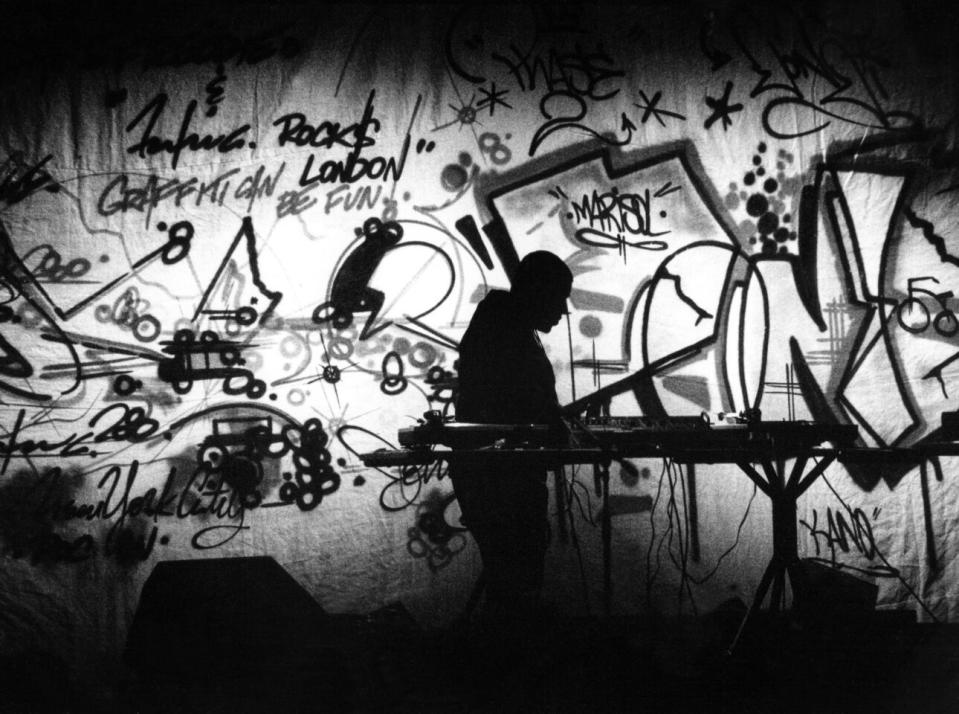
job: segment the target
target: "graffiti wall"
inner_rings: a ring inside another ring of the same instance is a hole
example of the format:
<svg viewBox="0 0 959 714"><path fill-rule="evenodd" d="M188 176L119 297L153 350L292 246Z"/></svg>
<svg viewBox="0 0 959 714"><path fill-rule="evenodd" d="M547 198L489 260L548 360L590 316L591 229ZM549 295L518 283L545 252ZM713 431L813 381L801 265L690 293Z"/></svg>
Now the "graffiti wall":
<svg viewBox="0 0 959 714"><path fill-rule="evenodd" d="M477 303L492 288L506 288L516 260L536 248L557 252L575 274L569 319L543 338L564 404L610 387L612 414L713 416L760 408L764 418L855 424L864 447L911 446L930 438L957 403L959 360L955 51L946 35L952 12L904 4L700 5L682 10L653 4L602 7L348 6L253 3L158 7L150 14L17 12L4 52L0 110L0 469L0 647L13 652L28 640L59 655L75 671L112 676L144 581L159 560L271 555L330 612L363 612L400 600L424 626L443 626L462 610L481 568L442 465L406 470L365 468L357 454L388 446L429 409L455 415L457 346ZM613 465L613 607L618 613L704 611L731 597L751 598L771 550L769 503L733 465L686 467L640 459ZM956 459L944 457L916 464L875 461L831 467L800 501L800 554L876 583L880 608L914 610L922 620L959 618ZM568 613L596 612L601 594L600 503L590 467L569 468L554 484L547 592Z"/></svg>

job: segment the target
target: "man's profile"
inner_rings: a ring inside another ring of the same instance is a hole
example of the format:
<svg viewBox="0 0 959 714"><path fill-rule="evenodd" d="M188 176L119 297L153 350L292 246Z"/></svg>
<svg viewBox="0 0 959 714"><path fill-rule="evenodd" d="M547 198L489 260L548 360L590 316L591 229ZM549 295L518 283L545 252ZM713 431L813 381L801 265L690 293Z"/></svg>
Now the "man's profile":
<svg viewBox="0 0 959 714"><path fill-rule="evenodd" d="M458 421L493 424L547 424L557 436L564 433L552 367L535 332L549 332L563 318L572 284L572 273L559 257L543 250L527 254L518 265L509 291L493 290L480 302L459 347L459 384L456 414ZM485 577L485 620L501 632L523 627L536 608L543 579L543 569L548 537L546 469L518 459L492 468L481 463L459 464L450 471L464 521L479 546Z"/></svg>

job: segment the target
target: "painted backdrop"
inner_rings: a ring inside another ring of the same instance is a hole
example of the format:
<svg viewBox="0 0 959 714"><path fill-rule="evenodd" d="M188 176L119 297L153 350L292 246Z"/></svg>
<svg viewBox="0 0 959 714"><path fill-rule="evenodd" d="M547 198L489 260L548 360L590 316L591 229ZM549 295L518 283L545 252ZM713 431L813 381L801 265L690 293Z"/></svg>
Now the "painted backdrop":
<svg viewBox="0 0 959 714"><path fill-rule="evenodd" d="M397 600L426 628L445 625L462 610L481 566L442 468L366 469L357 454L390 445L430 409L453 415L458 342L478 301L492 288L505 288L515 260L535 248L555 251L575 274L569 320L544 338L564 403L625 380L610 404L614 415L682 416L761 409L764 418L854 423L864 446L909 446L929 438L957 405L959 359L955 56L952 11L897 4L739 5L583 7L324 7L287 2L155 7L150 14L10 11L0 91L0 650L38 648L60 656L78 677L112 679L143 582L159 560L271 555L330 612L367 612ZM770 503L734 466L685 467L640 460L615 463L612 472L613 612L705 612L731 597L750 600L771 550ZM800 502L800 554L878 584L878 607L914 610L922 620L959 618L956 459L941 457L916 466L880 463L830 467ZM567 469L554 512L547 595L565 613L597 613L602 595L599 501L590 468Z"/></svg>

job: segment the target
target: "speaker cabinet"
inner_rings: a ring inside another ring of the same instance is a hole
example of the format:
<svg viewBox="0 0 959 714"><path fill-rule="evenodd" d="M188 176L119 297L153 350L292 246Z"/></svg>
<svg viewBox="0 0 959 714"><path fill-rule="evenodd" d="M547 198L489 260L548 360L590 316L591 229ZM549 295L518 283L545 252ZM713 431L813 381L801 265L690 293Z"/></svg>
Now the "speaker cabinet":
<svg viewBox="0 0 959 714"><path fill-rule="evenodd" d="M804 581L800 615L805 619L815 621L840 621L848 618L861 619L874 614L879 587L870 581L812 559L802 559L800 565Z"/></svg>
<svg viewBox="0 0 959 714"><path fill-rule="evenodd" d="M145 583L127 641L125 658L134 678L132 702L139 711L172 711L161 707L175 700L179 711L205 711L234 702L254 707L282 704L284 711L348 711L347 695L352 688L342 654L329 643L329 620L319 604L271 557L248 557L159 562Z"/></svg>

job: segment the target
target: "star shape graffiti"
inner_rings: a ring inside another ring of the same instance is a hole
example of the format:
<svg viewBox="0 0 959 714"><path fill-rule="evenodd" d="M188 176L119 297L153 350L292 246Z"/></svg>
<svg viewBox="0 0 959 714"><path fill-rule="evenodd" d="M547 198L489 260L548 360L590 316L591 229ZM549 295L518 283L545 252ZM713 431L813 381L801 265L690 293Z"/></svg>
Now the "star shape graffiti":
<svg viewBox="0 0 959 714"><path fill-rule="evenodd" d="M644 110L641 121L644 125L650 118L654 118L662 126L666 126L663 117L673 118L685 121L686 117L680 113L659 108L659 103L662 97L662 91L657 91L650 99L643 90L639 90L640 97L644 104L633 103L635 107Z"/></svg>
<svg viewBox="0 0 959 714"><path fill-rule="evenodd" d="M730 104L729 101L733 85L732 81L727 81L724 90L723 95L719 98L714 98L707 95L705 99L706 104L713 110L711 114L704 122L704 128L708 129L717 121L721 121L725 131L732 124L731 115L736 112L743 111L743 103Z"/></svg>
<svg viewBox="0 0 959 714"><path fill-rule="evenodd" d="M503 100L504 96L509 93L509 90L497 90L495 82L491 82L488 90L484 87L479 87L479 92L483 95L476 107L477 109L488 108L490 117L494 115L496 106L501 106L512 109L512 106L507 102Z"/></svg>

